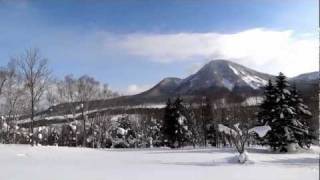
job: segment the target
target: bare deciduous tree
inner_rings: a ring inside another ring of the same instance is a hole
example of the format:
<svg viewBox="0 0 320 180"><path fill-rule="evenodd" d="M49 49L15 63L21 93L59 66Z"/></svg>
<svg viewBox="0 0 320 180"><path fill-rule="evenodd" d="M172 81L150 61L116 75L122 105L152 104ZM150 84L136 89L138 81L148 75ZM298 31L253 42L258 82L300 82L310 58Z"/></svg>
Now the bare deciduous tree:
<svg viewBox="0 0 320 180"><path fill-rule="evenodd" d="M29 96L30 102L30 109L31 113L30 120L31 118L30 129L30 130L33 135L33 124L35 112L35 106L39 103L40 99L43 94L44 93L47 81L49 78L50 73L48 69L48 61L40 55L40 53L38 49L28 49L24 54L16 58L22 76L25 87L27 90Z"/></svg>
<svg viewBox="0 0 320 180"><path fill-rule="evenodd" d="M24 102L26 97L25 94L25 89L22 84L22 80L20 75L17 71L16 63L13 59L8 63L7 72L7 81L4 86L3 89L4 98L3 111L6 116L6 123L12 127L14 127L17 119L20 115L24 113L25 108L25 104ZM12 141L15 142L15 140ZM7 132L9 131L8 129Z"/></svg>
<svg viewBox="0 0 320 180"><path fill-rule="evenodd" d="M77 82L77 91L78 101L79 101L81 105L83 124L83 146L86 146L86 118L84 115L84 111L88 110L89 108L89 101L93 100L97 95L98 93L99 82L97 81L93 78L86 75L84 75L79 78Z"/></svg>
<svg viewBox="0 0 320 180"><path fill-rule="evenodd" d="M0 96L2 94L3 88L7 80L8 75L8 71L4 68L0 68Z"/></svg>
<svg viewBox="0 0 320 180"><path fill-rule="evenodd" d="M83 123L83 146L86 146L86 131L85 127L86 121L86 112L90 107L89 102L96 99L104 99L108 97L108 96L112 94L111 90L105 85L100 87L100 83L92 77L85 75L78 78L74 78L73 75L66 75L64 80L57 83L57 92L60 103L68 103L73 114L75 115L77 111L81 110Z"/></svg>
<svg viewBox="0 0 320 180"><path fill-rule="evenodd" d="M99 87L99 91L97 95L99 95L95 98L100 99L101 99L101 100L110 98L119 96L119 94L115 92L114 92L109 88L108 84L104 84L100 86Z"/></svg>

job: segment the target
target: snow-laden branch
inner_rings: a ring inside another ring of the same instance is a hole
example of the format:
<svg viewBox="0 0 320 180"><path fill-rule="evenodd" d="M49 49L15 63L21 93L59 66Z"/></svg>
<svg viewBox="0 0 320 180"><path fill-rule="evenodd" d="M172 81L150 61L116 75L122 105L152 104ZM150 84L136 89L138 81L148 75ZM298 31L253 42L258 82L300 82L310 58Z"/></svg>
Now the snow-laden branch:
<svg viewBox="0 0 320 180"><path fill-rule="evenodd" d="M261 138L263 138L271 129L271 127L267 125L263 125L265 126L257 126L252 128L248 130L248 133L255 133Z"/></svg>
<svg viewBox="0 0 320 180"><path fill-rule="evenodd" d="M236 136L237 134L238 133L234 130L228 127L221 124L218 124L218 131L221 132L226 133L224 134Z"/></svg>

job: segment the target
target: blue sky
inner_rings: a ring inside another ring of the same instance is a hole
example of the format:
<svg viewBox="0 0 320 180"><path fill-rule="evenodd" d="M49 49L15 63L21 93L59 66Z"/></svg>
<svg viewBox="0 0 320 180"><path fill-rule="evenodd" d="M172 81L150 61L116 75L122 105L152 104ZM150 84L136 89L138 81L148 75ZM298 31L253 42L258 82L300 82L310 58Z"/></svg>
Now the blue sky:
<svg viewBox="0 0 320 180"><path fill-rule="evenodd" d="M185 77L193 73L206 62L212 59L220 58L229 59L261 71L275 74L280 71L292 76L317 69L317 48L318 5L316 0L284 0L280 1L272 0L183 0L141 0L103 1L90 0L84 1L36 1L16 0L12 1L0 0L0 66L6 65L10 57L21 54L26 48L39 48L43 56L48 58L54 76L61 78L67 74L73 74L77 76L87 74L101 81L109 84L112 88L128 94L139 92L153 85L165 77Z"/></svg>

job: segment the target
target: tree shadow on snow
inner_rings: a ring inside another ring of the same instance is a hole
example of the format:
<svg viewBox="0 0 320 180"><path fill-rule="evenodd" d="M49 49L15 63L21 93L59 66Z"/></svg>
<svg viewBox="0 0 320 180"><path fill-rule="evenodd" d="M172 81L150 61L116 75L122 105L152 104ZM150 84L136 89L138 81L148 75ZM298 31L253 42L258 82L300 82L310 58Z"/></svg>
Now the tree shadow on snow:
<svg viewBox="0 0 320 180"><path fill-rule="evenodd" d="M274 154L277 153L270 150L271 149L263 148L265 149L257 148L250 147L246 148L246 151L249 153L265 154ZM280 152L279 154L281 154Z"/></svg>
<svg viewBox="0 0 320 180"><path fill-rule="evenodd" d="M310 158L306 157L308 158L303 158L287 159L279 159L267 161L262 161L265 162L275 164L284 165L299 166L303 165L301 166L309 165L314 166L318 166L320 165L320 161L319 158Z"/></svg>
<svg viewBox="0 0 320 180"><path fill-rule="evenodd" d="M160 164L169 165L189 166L195 166L208 167L221 166L225 166L240 165L238 161L238 156L231 156L233 157L229 157L221 159L211 161L203 162L160 162ZM245 164L251 164L254 162L249 161Z"/></svg>
<svg viewBox="0 0 320 180"><path fill-rule="evenodd" d="M236 150L233 148L225 148L221 149L174 149L162 151L157 151L149 152L149 154L164 154L179 153L195 153L204 154L221 153L236 153Z"/></svg>

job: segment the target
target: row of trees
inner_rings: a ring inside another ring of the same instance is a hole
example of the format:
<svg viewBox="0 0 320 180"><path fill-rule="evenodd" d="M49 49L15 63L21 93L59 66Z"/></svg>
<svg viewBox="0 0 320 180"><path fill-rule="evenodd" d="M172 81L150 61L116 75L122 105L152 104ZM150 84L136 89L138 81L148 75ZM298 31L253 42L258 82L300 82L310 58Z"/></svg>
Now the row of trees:
<svg viewBox="0 0 320 180"><path fill-rule="evenodd" d="M34 126L34 120L36 113L50 106L62 103L70 103L70 109L75 112L74 102L80 102L84 106L84 110L88 108L88 102L97 99L105 99L119 95L110 90L107 84L102 84L93 78L86 75L76 78L71 75L67 75L63 80L54 80L51 75L49 68L47 59L42 57L38 49L28 49L22 55L11 58L7 66L0 68L0 114L2 114L2 120L9 126L10 125L15 126L16 121L24 115L30 117L29 130L31 134L33 134Z"/></svg>
<svg viewBox="0 0 320 180"><path fill-rule="evenodd" d="M161 133L160 131L161 125L159 121L148 115L142 115L134 114L130 115L126 114L121 116L117 115L112 116L104 114L100 114L92 118L87 119L85 128L86 134L84 134L83 124L83 120L77 120L67 123L44 126L36 127L33 134L29 133L28 129L17 126L3 129L0 130L0 139L2 143L11 143L28 144L33 140L34 143L40 145L78 146L84 146L83 141L86 140L85 147L100 148L108 148L112 147L117 148L130 148L159 146L163 145L161 138Z"/></svg>

